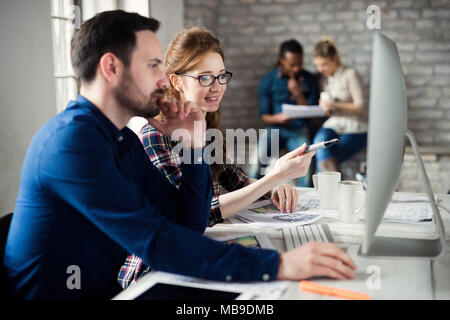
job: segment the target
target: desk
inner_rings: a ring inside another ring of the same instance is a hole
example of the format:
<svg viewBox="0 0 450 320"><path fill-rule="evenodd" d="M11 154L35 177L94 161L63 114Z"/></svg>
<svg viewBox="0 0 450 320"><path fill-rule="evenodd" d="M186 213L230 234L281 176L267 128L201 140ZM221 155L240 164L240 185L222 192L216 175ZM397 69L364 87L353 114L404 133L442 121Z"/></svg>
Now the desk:
<svg viewBox="0 0 450 320"><path fill-rule="evenodd" d="M420 259L404 258L369 258L358 256L357 251L364 235L364 222L346 224L331 218L323 218L317 223L328 223L338 245L349 254L358 267L356 272L357 278L350 280L339 280L319 279L313 280L318 283L366 293L374 299L422 299L426 300L435 299L450 299L450 233L450 214L441 208L440 210L446 229L446 252L439 258L433 261ZM226 235L234 233L253 232L264 233L268 235L276 250L280 252L285 251L284 241L280 230L274 230L263 228L238 226L226 222L206 229L205 235ZM422 238L432 237L435 233L433 225L420 225L388 223L381 223L376 235L403 237ZM299 291L299 281L292 281L280 299L335 299L332 297ZM450 195L438 195L441 204L450 210ZM307 188L298 188L299 195L313 189ZM139 282L140 287L145 286L145 275ZM134 290L131 286L128 290Z"/></svg>

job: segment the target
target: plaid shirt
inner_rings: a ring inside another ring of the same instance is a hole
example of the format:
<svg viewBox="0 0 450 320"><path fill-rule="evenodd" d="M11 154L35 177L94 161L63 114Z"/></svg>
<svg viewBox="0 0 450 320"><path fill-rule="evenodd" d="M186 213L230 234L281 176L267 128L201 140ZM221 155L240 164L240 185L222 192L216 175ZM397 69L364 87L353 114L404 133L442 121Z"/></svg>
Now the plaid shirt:
<svg viewBox="0 0 450 320"><path fill-rule="evenodd" d="M164 136L152 126L148 124L141 129L140 138L147 154L153 165L155 165L176 188L180 187L182 174L180 169L181 159L178 153L171 151L177 143ZM221 186L228 191L233 191L242 188L248 177L246 173L240 168L231 163L231 161L227 161L228 163L222 165L222 171L217 179L213 181L212 189L213 193L209 219L209 227L217 223L223 222L219 204L219 198ZM144 265L142 259L133 254L130 254L120 269L118 276L118 281L122 288L126 288L150 270L149 268Z"/></svg>

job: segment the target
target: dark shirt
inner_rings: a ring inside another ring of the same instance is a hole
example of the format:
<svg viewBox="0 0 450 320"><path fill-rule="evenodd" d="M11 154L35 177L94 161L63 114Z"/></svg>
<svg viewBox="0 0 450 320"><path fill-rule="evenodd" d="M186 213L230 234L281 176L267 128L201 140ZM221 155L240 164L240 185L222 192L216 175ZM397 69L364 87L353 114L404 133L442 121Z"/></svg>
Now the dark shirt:
<svg viewBox="0 0 450 320"><path fill-rule="evenodd" d="M179 189L170 183L149 160L137 136L127 128L120 130L96 107L80 95L77 100L70 103L66 110L54 117L36 133L30 145L23 165L20 186L6 247L4 262L10 296L14 298L39 299L102 299L111 298L121 290L116 280L118 271L126 257L127 252L135 252L151 269L218 280L232 279L238 281L261 280L266 273L274 280L278 269L278 253L273 250L247 248L237 245L227 245L207 238L201 235L207 225L211 201L211 168L203 161L199 164L180 164L183 180ZM76 275L72 266L77 266L81 289L74 288L70 285Z"/></svg>
<svg viewBox="0 0 450 320"><path fill-rule="evenodd" d="M291 92L287 88L288 77L282 76L279 68L278 67L264 76L259 85L259 112L260 116L266 114L273 115L282 112L282 104L297 104L296 100L292 96ZM320 95L317 78L311 73L302 69L299 75L303 80L301 83L303 93L308 105L318 105L318 101ZM295 119L287 123L278 126L288 128L301 128L306 125L306 121L302 119Z"/></svg>

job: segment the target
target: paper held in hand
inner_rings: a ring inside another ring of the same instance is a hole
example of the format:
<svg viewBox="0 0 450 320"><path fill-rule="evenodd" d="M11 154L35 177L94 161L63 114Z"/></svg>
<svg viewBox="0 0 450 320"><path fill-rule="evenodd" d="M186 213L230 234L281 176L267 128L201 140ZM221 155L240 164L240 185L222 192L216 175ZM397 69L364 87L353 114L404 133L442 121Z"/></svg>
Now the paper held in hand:
<svg viewBox="0 0 450 320"><path fill-rule="evenodd" d="M306 106L300 105L282 104L282 113L288 117L291 118L300 118L321 117L325 117L325 113L323 108L320 106Z"/></svg>

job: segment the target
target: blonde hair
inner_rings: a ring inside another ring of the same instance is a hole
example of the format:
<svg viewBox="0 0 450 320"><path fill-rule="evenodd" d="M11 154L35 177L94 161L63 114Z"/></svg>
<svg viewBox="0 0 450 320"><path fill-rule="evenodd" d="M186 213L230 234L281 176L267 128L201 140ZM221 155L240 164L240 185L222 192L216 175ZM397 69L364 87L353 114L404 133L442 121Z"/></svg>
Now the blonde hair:
<svg viewBox="0 0 450 320"><path fill-rule="evenodd" d="M201 26L196 26L189 29L186 29L178 33L168 46L165 56L163 66L166 76L170 79L170 74L181 74L193 69L204 57L208 53L213 52L218 53L224 60L224 53L221 47L220 40L213 35L209 30ZM221 129L221 114L220 109L214 112L208 112L205 119L208 128ZM174 87L170 80L167 95L172 98L180 99L180 93ZM217 179L222 169L222 165L213 164L212 168L213 173ZM225 142L224 138L223 149L223 157L224 163L226 163Z"/></svg>
<svg viewBox="0 0 450 320"><path fill-rule="evenodd" d="M340 65L341 63L341 59L338 51L334 42L332 38L328 36L323 36L320 41L315 45L313 53L314 57L320 57L325 58L332 59L336 58L337 64Z"/></svg>

